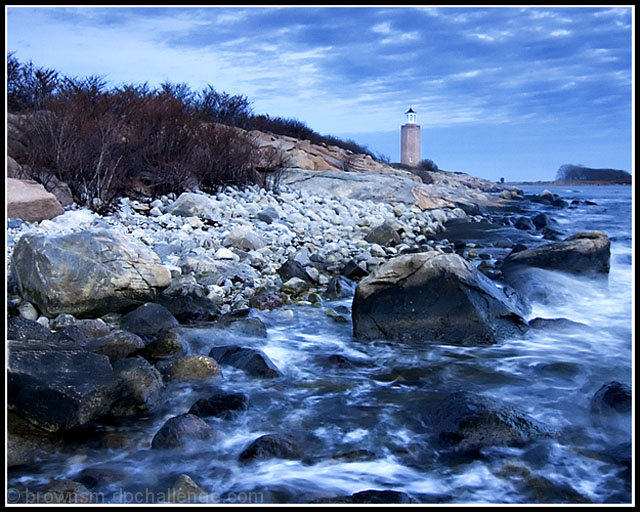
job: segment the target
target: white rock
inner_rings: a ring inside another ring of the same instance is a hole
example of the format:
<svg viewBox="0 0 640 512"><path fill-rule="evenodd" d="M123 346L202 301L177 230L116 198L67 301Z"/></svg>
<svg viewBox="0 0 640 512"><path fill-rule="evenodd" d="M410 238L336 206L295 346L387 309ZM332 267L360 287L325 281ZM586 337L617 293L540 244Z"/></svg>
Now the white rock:
<svg viewBox="0 0 640 512"><path fill-rule="evenodd" d="M34 306L28 301L23 301L18 307L19 315L24 318L35 321L37 320L39 316L38 312Z"/></svg>
<svg viewBox="0 0 640 512"><path fill-rule="evenodd" d="M215 252L214 257L215 259L239 261L239 256L229 249L224 247L221 247Z"/></svg>
<svg viewBox="0 0 640 512"><path fill-rule="evenodd" d="M372 257L376 258L378 257L382 257L382 258L386 256L386 252L385 251L380 245L376 244L371 244L369 251Z"/></svg>

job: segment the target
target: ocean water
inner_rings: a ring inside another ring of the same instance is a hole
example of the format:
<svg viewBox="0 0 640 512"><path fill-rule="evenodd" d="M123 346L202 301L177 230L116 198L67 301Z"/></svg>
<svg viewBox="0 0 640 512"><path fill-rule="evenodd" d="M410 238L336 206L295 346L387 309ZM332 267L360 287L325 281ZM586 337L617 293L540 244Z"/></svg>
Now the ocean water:
<svg viewBox="0 0 640 512"><path fill-rule="evenodd" d="M53 478L77 479L84 468L105 467L119 476L92 488L98 503L159 503L178 475L186 473L209 494L201 500L210 503L304 503L315 499L348 495L365 490L394 490L409 494L416 502L472 503L630 503L632 499L631 472L621 459L630 457L632 434L631 415L615 415L600 423L591 414L591 399L602 385L614 380L632 386L633 364L633 256L631 187L555 187L551 190L569 202L579 199L580 203L565 210L532 203L530 213L547 212L564 234L593 229L606 231L611 240L611 269L607 279L596 279L545 271L540 276L554 292L551 302L534 304L529 318L566 318L587 326L570 330L531 330L522 337L491 346L469 347L354 340L351 322L338 323L325 314L328 308L351 307L351 300L326 302L320 308L308 306L253 313L267 325L267 338L254 338L202 328L182 330L192 353L207 354L212 346L235 343L264 350L284 375L276 380L249 379L242 371L223 366L223 377L204 382L170 384L168 405L152 417L118 422L106 428L125 438L124 446L109 448L90 444L76 453L62 453L36 464L9 472L9 489L35 489ZM436 394L457 390L470 391L511 404L560 434L522 447L491 447L472 457L445 455L433 446L424 429L425 408ZM198 442L179 450L160 451L149 448L153 435L169 417L186 412L197 399L207 396L212 388L247 394L249 407L233 419L206 418L219 433L215 441ZM252 440L266 433L291 433L301 439L306 455L303 461L274 459L240 465L238 456ZM336 354L350 360L350 365L332 365L328 358ZM523 187L526 193L540 193L544 187ZM507 229L500 236L519 235Z"/></svg>

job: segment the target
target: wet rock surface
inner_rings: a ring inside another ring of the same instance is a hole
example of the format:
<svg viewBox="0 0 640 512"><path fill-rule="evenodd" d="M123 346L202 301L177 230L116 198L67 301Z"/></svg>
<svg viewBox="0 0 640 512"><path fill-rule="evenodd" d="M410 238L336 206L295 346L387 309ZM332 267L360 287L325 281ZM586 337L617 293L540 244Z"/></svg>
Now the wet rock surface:
<svg viewBox="0 0 640 512"><path fill-rule="evenodd" d="M375 273L365 278L358 284L353 304L354 335L359 338L370 339L385 339L428 343L433 342L458 345L490 344L509 336L522 334L526 329L526 322L515 304L510 304L507 297L486 278L459 256L441 254L434 251L396 257L384 265Z"/></svg>
<svg viewBox="0 0 640 512"><path fill-rule="evenodd" d="M215 438L216 432L213 428L197 416L190 414L184 414L169 419L154 436L151 443L152 449L171 449L184 447L193 441L200 440L211 440Z"/></svg>

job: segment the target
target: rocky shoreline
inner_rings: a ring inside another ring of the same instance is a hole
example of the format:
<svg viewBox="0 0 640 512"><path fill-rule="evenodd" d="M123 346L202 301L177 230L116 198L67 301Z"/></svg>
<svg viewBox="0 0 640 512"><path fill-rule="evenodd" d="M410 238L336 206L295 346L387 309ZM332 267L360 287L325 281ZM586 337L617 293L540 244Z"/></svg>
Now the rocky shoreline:
<svg viewBox="0 0 640 512"><path fill-rule="evenodd" d="M527 321L528 301L536 291L536 280L527 274L531 268L606 275L609 268L609 240L603 232L563 233L548 215L526 217L519 208L525 202L540 202L555 208L571 208L570 204L548 191L527 198L517 189L478 190L454 198L448 182L439 186L443 207L424 208L426 199L386 202L359 194L322 194L303 177L304 186L292 188L297 179L292 177L277 193L254 187L227 190L214 196L197 192L140 200L122 199L116 212L105 217L70 205L62 215L32 223L10 218L7 229L8 347L9 467L34 464L58 450L74 452L81 431L100 431L96 424L152 416L167 400L166 383L222 378L225 367L241 370L247 379L279 379L282 371L259 349L220 342L209 353L189 353L184 330L203 327L238 332L249 337L266 337L266 328L251 310L319 306L354 297L352 310L335 307L326 311L336 322L352 322L356 338L419 342L426 335L435 342L462 345L492 344L536 325ZM434 405L428 429L448 448L471 452L483 446L521 444L554 432L508 406L471 394L451 394ZM205 419L212 416L230 418L248 406L244 394L217 393L194 403L187 413L170 418L148 443L152 450L179 449L199 440L216 439L216 431ZM304 459L301 441L279 432L254 439L238 457L243 464L267 458ZM94 476L87 474L79 481L55 480L42 486L43 494L57 502L88 501ZM509 227L529 244L495 240L486 245L469 242L465 232ZM412 502L406 494L374 490L332 500L351 503ZM206 493L187 475L181 475L171 489L189 502ZM105 447L120 441L104 436L97 443ZM631 390L625 389L613 402L626 402ZM494 430L496 417L502 418L499 428Z"/></svg>

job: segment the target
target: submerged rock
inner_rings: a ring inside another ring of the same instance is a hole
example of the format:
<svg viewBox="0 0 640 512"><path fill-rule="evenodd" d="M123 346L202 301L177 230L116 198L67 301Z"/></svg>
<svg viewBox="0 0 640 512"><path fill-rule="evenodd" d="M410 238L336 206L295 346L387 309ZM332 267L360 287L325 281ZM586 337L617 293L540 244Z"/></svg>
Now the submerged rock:
<svg viewBox="0 0 640 512"><path fill-rule="evenodd" d="M618 413L630 413L632 405L632 393L631 388L627 385L616 381L612 381L603 385L594 395L591 402L591 413L597 416L604 415L614 411Z"/></svg>
<svg viewBox="0 0 640 512"><path fill-rule="evenodd" d="M534 329L548 331L567 331L571 330L589 328L587 324L570 320L566 318L545 318L537 317L529 321L529 328Z"/></svg>
<svg viewBox="0 0 640 512"><path fill-rule="evenodd" d="M513 299L507 298L506 294L459 255L430 252L402 255L392 259L358 284L353 302L352 313L355 337L363 339L383 339L401 341L426 342L460 345L473 345L492 344L511 336L520 336L526 329L526 323L522 316L523 312Z"/></svg>
<svg viewBox="0 0 640 512"><path fill-rule="evenodd" d="M445 396L424 418L427 427L438 436L438 440L446 446L452 446L459 450L473 450L496 445L522 445L527 442L538 437L551 435L551 430L539 422L509 405L471 392L457 391Z"/></svg>
<svg viewBox="0 0 640 512"><path fill-rule="evenodd" d="M239 455L239 462L248 462L256 460L261 460L273 458L288 459L303 459L304 453L298 442L293 436L281 434L267 434L260 437L254 441Z"/></svg>
<svg viewBox="0 0 640 512"><path fill-rule="evenodd" d="M165 423L155 435L152 440L151 447L154 449L170 449L183 447L190 442L196 440L209 440L215 437L216 431L199 417L192 414L184 414L171 418Z"/></svg>
<svg viewBox="0 0 640 512"><path fill-rule="evenodd" d="M280 376L280 372L275 365L264 352L260 350L236 345L226 345L212 348L208 355L221 364L227 364L240 369L252 376L260 378L276 378Z"/></svg>
<svg viewBox="0 0 640 512"><path fill-rule="evenodd" d="M410 504L417 503L407 494L402 492L390 490L363 490L352 495L331 497L332 498L318 498L308 502L311 504Z"/></svg>
<svg viewBox="0 0 640 512"><path fill-rule="evenodd" d="M352 297L356 288L356 283L344 276L337 275L332 277L327 285L325 293L328 298L333 299L339 299Z"/></svg>
<svg viewBox="0 0 640 512"><path fill-rule="evenodd" d="M247 398L245 394L241 393L227 393L218 391L204 399L200 399L190 408L189 413L199 416L214 416L228 419L238 412L247 408Z"/></svg>

